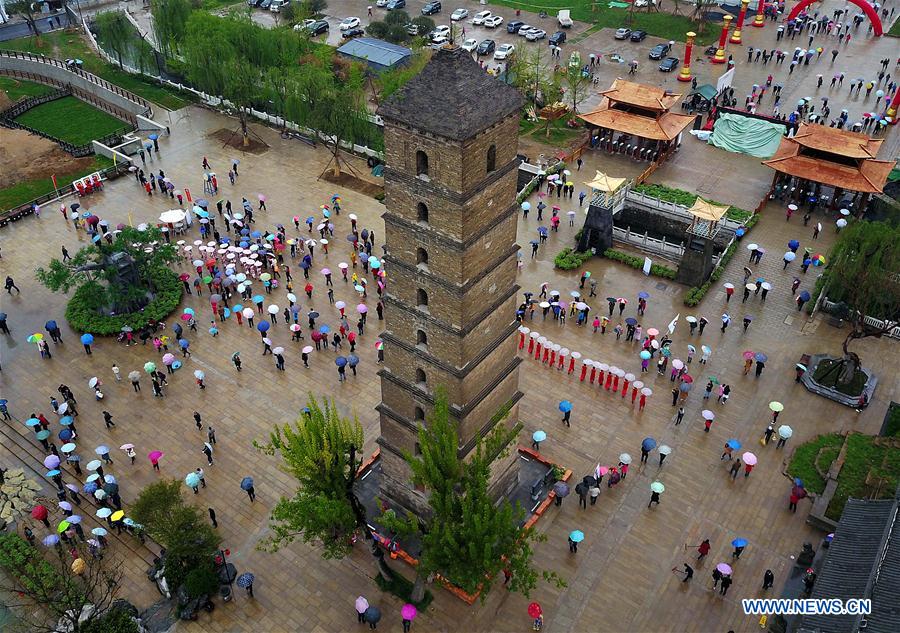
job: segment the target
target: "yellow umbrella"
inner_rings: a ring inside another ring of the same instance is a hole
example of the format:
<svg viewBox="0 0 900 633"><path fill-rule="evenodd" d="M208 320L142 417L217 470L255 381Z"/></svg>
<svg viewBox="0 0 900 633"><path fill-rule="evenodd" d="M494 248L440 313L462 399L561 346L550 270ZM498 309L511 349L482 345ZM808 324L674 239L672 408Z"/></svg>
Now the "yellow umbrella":
<svg viewBox="0 0 900 633"><path fill-rule="evenodd" d="M776 401L773 401L769 403L769 408L774 412L779 412L783 411L784 407L785 406L781 403Z"/></svg>
<svg viewBox="0 0 900 633"><path fill-rule="evenodd" d="M77 575L81 575L85 571L86 565L85 561L80 558L74 560L71 566L72 572Z"/></svg>
<svg viewBox="0 0 900 633"><path fill-rule="evenodd" d="M110 517L112 521L118 521L123 519L125 515L123 511L119 510L114 513Z"/></svg>

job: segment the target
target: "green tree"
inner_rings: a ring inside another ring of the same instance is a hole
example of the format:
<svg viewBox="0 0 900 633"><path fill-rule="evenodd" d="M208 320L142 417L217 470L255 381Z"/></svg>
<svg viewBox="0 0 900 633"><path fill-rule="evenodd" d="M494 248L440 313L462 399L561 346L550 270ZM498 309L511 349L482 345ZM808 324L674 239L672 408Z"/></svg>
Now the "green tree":
<svg viewBox="0 0 900 633"><path fill-rule="evenodd" d="M851 328L842 345L843 357L841 363L835 365L835 371L839 371L838 383L849 384L860 365L859 355L849 349L850 344L859 339L870 337L880 337L889 332L900 323L900 227L881 222L856 221L842 230L829 255L828 262L821 281L829 300L845 304L846 308L843 315L850 324ZM880 327L866 323L867 316L884 322Z"/></svg>
<svg viewBox="0 0 900 633"><path fill-rule="evenodd" d="M406 83L420 72L430 59L430 54L428 49L419 49L413 53L412 57L408 63L402 66L386 70L380 73L375 79L376 96L378 101L383 101L393 94Z"/></svg>
<svg viewBox="0 0 900 633"><path fill-rule="evenodd" d="M343 418L333 403L326 400L322 405L310 394L307 404L307 409L293 425L287 424L275 428L266 444L254 444L267 455L280 454L284 468L300 485L292 498L281 498L272 513L270 524L272 532L259 546L264 550L275 551L299 538L304 542L321 544L323 557L327 559L342 558L352 551L351 537L360 530L369 541L372 537L365 511L354 490L357 470L362 462L356 456L363 443L363 432L358 420ZM372 542L373 552L380 563L380 574L389 579L391 574L377 545Z"/></svg>
<svg viewBox="0 0 900 633"><path fill-rule="evenodd" d="M432 18L423 15L412 19L412 24L417 27L417 36L423 37L432 32L436 27L434 20Z"/></svg>
<svg viewBox="0 0 900 633"><path fill-rule="evenodd" d="M162 53L169 57L178 53L185 34L188 19L193 9L190 0L151 0L151 14L153 18L154 35Z"/></svg>
<svg viewBox="0 0 900 633"><path fill-rule="evenodd" d="M515 86L521 91L536 109L554 102L559 98L560 88L549 62L549 54L545 47L529 47L516 51L509 63L508 74Z"/></svg>
<svg viewBox="0 0 900 633"><path fill-rule="evenodd" d="M41 31L36 19L35 10L39 5L31 0L18 0L8 4L6 8L9 15L20 15L26 22L29 26L32 33L35 37L38 46L40 46L40 39Z"/></svg>
<svg viewBox="0 0 900 633"><path fill-rule="evenodd" d="M378 39L386 39L388 36L390 31L390 27L385 21L372 21L365 28L368 35Z"/></svg>
<svg viewBox="0 0 900 633"><path fill-rule="evenodd" d="M94 16L99 39L116 54L119 65L123 67L123 55L130 50L134 33L131 25L123 13L119 11L105 11Z"/></svg>
<svg viewBox="0 0 900 633"><path fill-rule="evenodd" d="M424 580L430 574L439 573L469 593L481 591L482 601L486 598L498 574L505 568L513 574L507 589L528 596L541 574L547 580L563 587L563 582L555 573L538 571L532 563L533 543L545 539L532 530L519 528L524 516L524 510L505 499L497 501L488 490L492 464L506 452L520 430L518 425L511 428L498 424L492 432L478 442L472 454L463 462L458 457L459 435L451 417L446 393L438 389L432 417L419 430L418 441L420 455L406 453L404 457L413 472L413 482L427 489L431 516L423 521L409 514L404 520L389 510L381 519L386 526L400 534L418 533L422 551L416 571L417 575L412 601L421 600L424 593ZM497 414L498 420L506 417L508 409Z"/></svg>
<svg viewBox="0 0 900 633"><path fill-rule="evenodd" d="M185 502L182 496L182 483L177 480L161 480L144 488L132 507L131 513L135 521L144 526L145 532L166 549L165 576L170 588L177 589L194 569L207 569L218 549L220 538L208 523L204 514L196 507Z"/></svg>
<svg viewBox="0 0 900 633"><path fill-rule="evenodd" d="M77 633L97 630L92 627L101 620L111 607L116 598L122 576L121 568L110 554L101 559L93 557L83 544L74 544L81 562L76 565L66 549L60 546L52 548L46 553L35 548L15 532L0 533L0 567L5 572L0 580L0 591L9 596L15 596L15 601L6 601L28 630L39 633L52 633L63 629ZM85 622L79 619L84 606L93 605L95 610L87 612Z"/></svg>
<svg viewBox="0 0 900 633"><path fill-rule="evenodd" d="M312 17L322 15L327 8L327 0L302 0L300 7L303 14Z"/></svg>
<svg viewBox="0 0 900 633"><path fill-rule="evenodd" d="M573 114L577 114L578 105L586 99L589 93L589 88L591 84L591 79L583 74L580 66L575 66L567 64L563 72L561 83L565 102L571 109Z"/></svg>
<svg viewBox="0 0 900 633"><path fill-rule="evenodd" d="M400 10L388 11L383 19L385 23L391 26L398 25L405 26L411 22L410 16L406 11Z"/></svg>

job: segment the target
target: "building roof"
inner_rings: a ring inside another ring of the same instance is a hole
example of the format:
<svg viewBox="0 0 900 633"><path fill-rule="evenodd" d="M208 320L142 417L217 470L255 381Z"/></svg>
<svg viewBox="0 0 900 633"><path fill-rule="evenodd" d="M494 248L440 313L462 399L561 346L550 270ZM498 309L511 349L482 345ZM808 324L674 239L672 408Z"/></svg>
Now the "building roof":
<svg viewBox="0 0 900 633"><path fill-rule="evenodd" d="M900 589L900 523L898 519L898 503L896 499L873 501L857 499L848 499L824 563L813 588L811 598L872 598L872 613L866 617L866 632L885 633L900 631L900 607L895 599ZM808 615L803 617L798 627L799 631L815 631L821 633L854 633L860 630L861 615Z"/></svg>
<svg viewBox="0 0 900 633"><path fill-rule="evenodd" d="M636 83L617 78L609 89L600 92L600 94L614 101L631 104L640 107L660 111L666 111L673 107L680 97L680 93L673 93L657 86Z"/></svg>
<svg viewBox="0 0 900 633"><path fill-rule="evenodd" d="M872 139L863 134L820 125L810 125L803 122L792 139L802 146L828 153L859 159L875 159L884 139Z"/></svg>
<svg viewBox="0 0 900 633"><path fill-rule="evenodd" d="M337 49L339 53L382 67L391 67L411 56L411 49L373 38L363 37L351 39Z"/></svg>
<svg viewBox="0 0 900 633"><path fill-rule="evenodd" d="M692 207L688 211L695 217L701 220L712 221L714 222L720 220L725 214L729 208L729 205L716 205L709 202L698 197Z"/></svg>
<svg viewBox="0 0 900 633"><path fill-rule="evenodd" d="M826 156L805 155L800 152L806 147L819 152L824 151L808 144L822 142L822 136L812 141L813 137L804 136L799 143L796 138L783 138L779 147L774 156L763 163L779 172L815 182L852 191L874 193L882 193L888 175L894 167L896 161L882 161L869 158L859 158L856 165L828 160Z"/></svg>
<svg viewBox="0 0 900 633"><path fill-rule="evenodd" d="M610 100L604 99L599 107L593 111L579 116L584 121L589 124L630 134L649 139L670 141L674 139L686 128L693 123L695 116L685 115L668 112L661 114L656 118L644 116L634 113L610 108Z"/></svg>
<svg viewBox="0 0 900 633"><path fill-rule="evenodd" d="M598 170L593 180L584 182L593 190L610 193L616 191L626 182L626 178L614 178L603 173Z"/></svg>
<svg viewBox="0 0 900 633"><path fill-rule="evenodd" d="M388 121L395 121L432 134L458 141L471 138L521 108L523 100L517 89L486 74L469 53L457 47L450 47L437 50L421 72L413 78L379 107L378 114Z"/></svg>

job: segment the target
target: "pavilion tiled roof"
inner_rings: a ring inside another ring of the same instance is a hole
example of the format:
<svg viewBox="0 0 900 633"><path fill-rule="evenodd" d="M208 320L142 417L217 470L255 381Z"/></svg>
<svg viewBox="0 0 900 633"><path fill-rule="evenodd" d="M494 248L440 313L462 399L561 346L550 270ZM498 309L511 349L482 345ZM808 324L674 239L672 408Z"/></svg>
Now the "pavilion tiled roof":
<svg viewBox="0 0 900 633"><path fill-rule="evenodd" d="M884 161L861 157L857 166L831 161L826 158L801 154L802 147L814 148L810 145L805 145L793 138L785 137L782 141L775 155L762 163L782 173L846 190L869 193L878 193L882 192L888 176L895 165L895 161ZM809 142L811 137L805 136L802 140Z"/></svg>
<svg viewBox="0 0 900 633"><path fill-rule="evenodd" d="M632 82L617 78L609 89L600 92L600 94L614 101L631 104L643 108L661 111L667 111L675 105L682 95L678 93L673 93L660 87Z"/></svg>
<svg viewBox="0 0 900 633"><path fill-rule="evenodd" d="M608 99L604 99L600 106L593 111L578 117L589 124L630 134L649 139L670 141L674 139L695 120L694 116L666 112L656 118L642 116L638 114L611 108Z"/></svg>
<svg viewBox="0 0 900 633"><path fill-rule="evenodd" d="M875 159L884 139L872 139L863 134L820 125L810 125L803 122L792 139L802 146L812 149L858 159Z"/></svg>
<svg viewBox="0 0 900 633"><path fill-rule="evenodd" d="M486 74L469 53L457 47L438 49L421 72L408 82L378 108L378 114L388 121L393 121L452 140L459 141L471 138L520 108L524 100L516 88Z"/></svg>

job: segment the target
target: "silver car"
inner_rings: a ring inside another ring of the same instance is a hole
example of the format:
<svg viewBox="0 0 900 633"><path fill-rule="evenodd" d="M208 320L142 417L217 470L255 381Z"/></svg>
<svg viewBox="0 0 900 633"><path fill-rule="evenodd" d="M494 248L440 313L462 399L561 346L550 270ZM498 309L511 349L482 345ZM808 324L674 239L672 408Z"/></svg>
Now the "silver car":
<svg viewBox="0 0 900 633"><path fill-rule="evenodd" d="M526 33L526 41L537 41L545 38L548 34L543 29L535 28Z"/></svg>

